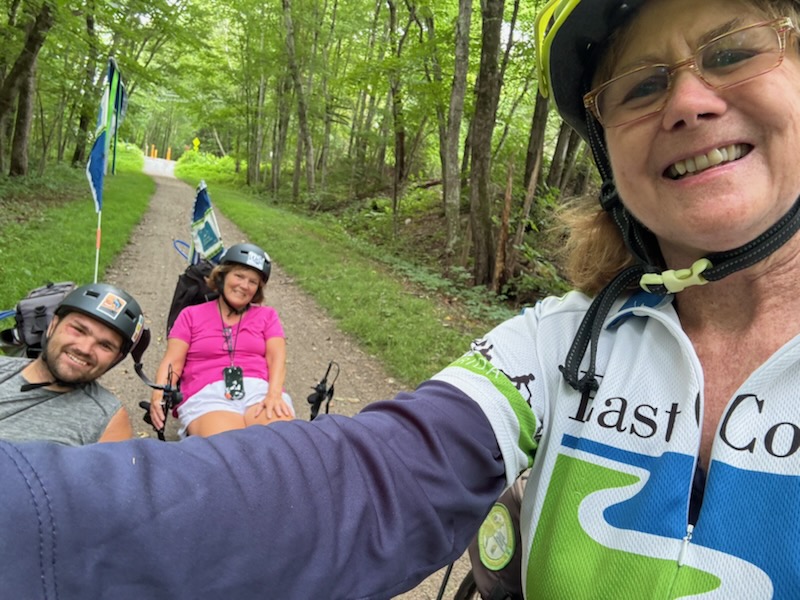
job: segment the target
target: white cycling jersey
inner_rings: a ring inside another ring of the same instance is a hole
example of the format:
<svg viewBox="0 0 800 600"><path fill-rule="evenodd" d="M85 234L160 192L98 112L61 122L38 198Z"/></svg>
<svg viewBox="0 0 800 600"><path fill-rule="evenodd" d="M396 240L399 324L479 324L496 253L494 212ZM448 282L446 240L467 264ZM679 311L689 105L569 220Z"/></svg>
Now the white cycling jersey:
<svg viewBox="0 0 800 600"><path fill-rule="evenodd" d="M796 516L800 498L800 335L784 346L750 376L727 403L715 435L701 512L693 527L688 521L689 502L701 439L703 407L703 371L669 299L640 293L618 303L606 322L597 347L598 391L589 399L569 387L559 370L591 300L575 291L560 299L550 298L501 325L473 345L473 350L435 377L453 385L478 402L493 426L504 458L509 484L535 455L521 510L526 598L613 599L672 598L735 599L800 598L800 524Z"/></svg>

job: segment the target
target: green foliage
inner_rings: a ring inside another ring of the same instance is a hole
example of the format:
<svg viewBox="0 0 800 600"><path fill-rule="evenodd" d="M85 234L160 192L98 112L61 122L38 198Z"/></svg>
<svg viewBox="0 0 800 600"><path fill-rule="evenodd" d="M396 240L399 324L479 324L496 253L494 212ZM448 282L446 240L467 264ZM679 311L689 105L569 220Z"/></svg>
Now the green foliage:
<svg viewBox="0 0 800 600"><path fill-rule="evenodd" d="M548 295L562 295L571 289L569 282L564 279L559 272L558 267L541 251L530 245L525 244L519 249L522 256L521 262L525 267L505 285L504 292L509 295L513 295L519 304L529 304L534 302L538 299Z"/></svg>
<svg viewBox="0 0 800 600"><path fill-rule="evenodd" d="M397 256L383 254L375 257L390 266L394 272L399 274L418 287L427 295L450 305L454 311L458 311L463 319L486 329L503 321L516 314L517 310L509 307L491 291L481 286L470 286L472 275L462 268L452 268L449 279L432 269L405 261Z"/></svg>
<svg viewBox="0 0 800 600"><path fill-rule="evenodd" d="M144 154L141 149L133 144L121 141L118 145L115 166L116 173L138 173L142 172L144 165Z"/></svg>
<svg viewBox="0 0 800 600"><path fill-rule="evenodd" d="M175 167L175 175L180 178L195 182L204 180L208 183L217 183L230 185L241 181L241 177L235 172L235 160L229 156L220 158L205 152L192 150L182 154ZM242 164L241 169L247 168Z"/></svg>
<svg viewBox="0 0 800 600"><path fill-rule="evenodd" d="M0 215L0 224L16 219L25 219L29 209L23 202L40 198L47 198L61 194L67 195L86 194L88 187L85 171L71 168L63 164L55 164L50 167L44 175L33 174L26 177L0 177L0 201L2 208ZM32 218L36 218L35 213Z"/></svg>

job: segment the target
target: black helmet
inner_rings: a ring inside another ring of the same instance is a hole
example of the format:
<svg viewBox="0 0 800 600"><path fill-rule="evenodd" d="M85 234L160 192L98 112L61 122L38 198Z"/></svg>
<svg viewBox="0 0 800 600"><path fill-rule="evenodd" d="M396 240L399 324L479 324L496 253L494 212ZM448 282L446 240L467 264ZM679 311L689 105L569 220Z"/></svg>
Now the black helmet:
<svg viewBox="0 0 800 600"><path fill-rule="evenodd" d="M233 245L225 251L220 259L220 264L240 264L256 270L260 272L264 284L266 284L269 278L271 269L271 261L269 256L263 249L256 245L247 243Z"/></svg>
<svg viewBox="0 0 800 600"><path fill-rule="evenodd" d="M144 325L144 317L140 306L134 298L123 290L112 285L101 283L92 283L77 288L68 294L56 309L55 314L61 316L76 311L85 314L106 325L121 335L123 340L120 359L124 358L137 343L141 336Z"/></svg>

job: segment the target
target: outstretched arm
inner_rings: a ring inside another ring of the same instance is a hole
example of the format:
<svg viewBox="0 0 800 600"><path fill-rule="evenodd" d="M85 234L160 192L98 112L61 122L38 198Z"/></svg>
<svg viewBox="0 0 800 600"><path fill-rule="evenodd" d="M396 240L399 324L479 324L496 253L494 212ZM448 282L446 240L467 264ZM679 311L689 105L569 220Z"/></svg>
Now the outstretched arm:
<svg viewBox="0 0 800 600"><path fill-rule="evenodd" d="M492 428L477 404L448 384L430 381L411 394L372 404L356 417L324 416L312 422L297 420L172 443L144 440L70 448L41 444L0 444L0 540L0 580L10 598L58 597L64 600L93 597L170 599L208 596L237 598L264 597L276 592L284 599L333 598L385 599L411 589L431 573L459 557L505 485L504 466Z"/></svg>

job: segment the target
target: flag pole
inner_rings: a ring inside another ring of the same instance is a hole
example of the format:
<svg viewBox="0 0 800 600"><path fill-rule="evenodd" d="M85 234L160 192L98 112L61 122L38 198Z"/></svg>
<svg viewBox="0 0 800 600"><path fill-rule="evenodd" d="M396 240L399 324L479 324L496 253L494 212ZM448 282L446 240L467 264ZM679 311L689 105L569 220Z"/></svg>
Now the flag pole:
<svg viewBox="0 0 800 600"><path fill-rule="evenodd" d="M98 279L99 265L99 261L101 241L101 223L102 211L97 211L98 220L97 218L96 243L96 253L94 273L94 283L97 283Z"/></svg>
<svg viewBox="0 0 800 600"><path fill-rule="evenodd" d="M112 165L112 174L114 171L118 128L124 109L124 92L119 71L113 58L109 56L106 81L95 132L95 140L90 153L86 168L86 173L91 189L97 215L96 246L94 277L94 282L97 283L99 274L99 260L102 236L101 231L103 184L108 165L108 159L109 149L113 148L114 154Z"/></svg>
<svg viewBox="0 0 800 600"><path fill-rule="evenodd" d="M114 63L117 76L116 86L114 91L113 116L113 142L112 147L113 151L112 156L111 173L116 175L116 167L117 147L119 126L125 111L126 100L123 82L116 67L116 63Z"/></svg>

